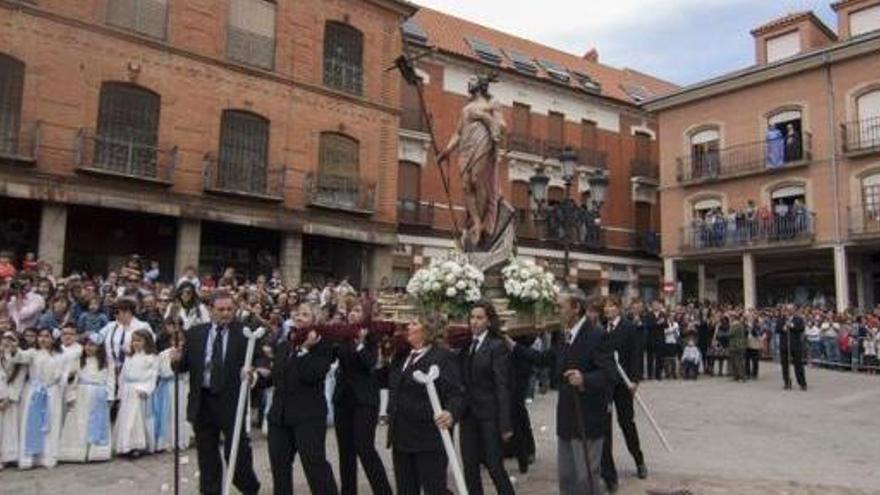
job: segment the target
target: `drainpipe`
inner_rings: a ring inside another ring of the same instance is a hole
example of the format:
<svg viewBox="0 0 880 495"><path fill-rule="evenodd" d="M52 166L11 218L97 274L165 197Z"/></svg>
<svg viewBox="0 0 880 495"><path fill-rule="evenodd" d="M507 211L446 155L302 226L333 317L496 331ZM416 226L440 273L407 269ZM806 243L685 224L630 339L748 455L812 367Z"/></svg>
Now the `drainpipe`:
<svg viewBox="0 0 880 495"><path fill-rule="evenodd" d="M824 58L824 63L826 82L826 90L828 113L828 132L830 139L829 143L831 148L830 163L832 173L834 222L833 264L834 268L836 308L838 312L845 312L850 305L849 298L848 270L845 247L841 229L840 210L841 211L839 185L838 136L835 124L836 112L832 72L832 66L829 53L825 53Z"/></svg>

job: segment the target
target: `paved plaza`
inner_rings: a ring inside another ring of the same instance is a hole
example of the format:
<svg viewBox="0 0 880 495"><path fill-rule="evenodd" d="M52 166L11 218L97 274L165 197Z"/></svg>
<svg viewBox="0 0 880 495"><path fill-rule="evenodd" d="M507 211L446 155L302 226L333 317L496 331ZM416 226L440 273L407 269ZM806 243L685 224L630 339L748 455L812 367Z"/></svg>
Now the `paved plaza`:
<svg viewBox="0 0 880 495"><path fill-rule="evenodd" d="M723 378L707 378L694 382L670 381L644 383L641 390L676 451L667 454L641 414L637 414L642 443L651 473L646 482L635 478L635 469L618 433L615 453L622 473L620 494L666 493L687 488L691 494L861 494L880 493L880 470L876 469L880 446L880 377L819 370L808 370L809 392L783 392L777 366L764 362L760 380L740 385ZM171 456L162 454L135 461L119 460L111 463L81 466L67 464L54 469L23 472L11 469L0 472L0 495L115 494L143 494L168 492L172 477ZM549 495L556 492L553 418L555 395L538 396L530 408L539 450L537 462L526 476L516 473L513 462L507 465L515 477L517 493ZM265 441L258 432L255 448L258 472L266 493L272 493ZM196 493L195 451L186 452L187 464L182 467L185 494ZM297 493L309 493L297 461L295 479ZM388 452L384 447L385 429L380 429L377 441L386 464L390 468ZM327 443L335 467L335 441L330 432ZM371 493L362 475L362 493Z"/></svg>

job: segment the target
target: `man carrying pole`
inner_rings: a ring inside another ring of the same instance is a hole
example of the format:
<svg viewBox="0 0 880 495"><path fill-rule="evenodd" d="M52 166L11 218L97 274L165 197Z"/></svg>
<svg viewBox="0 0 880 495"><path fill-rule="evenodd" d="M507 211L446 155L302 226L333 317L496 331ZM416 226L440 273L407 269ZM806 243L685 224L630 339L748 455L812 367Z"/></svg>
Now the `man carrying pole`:
<svg viewBox="0 0 880 495"><path fill-rule="evenodd" d="M617 379L610 343L597 321L601 307L598 299L589 301L580 289L567 289L559 295L557 303L560 316L565 327L562 347L542 351L537 351L508 339L514 358L526 360L537 366L551 367L566 386L560 387L556 413L558 448L558 465L559 493L563 495L596 495L602 493L600 482L600 466L606 417L609 412L612 389Z"/></svg>

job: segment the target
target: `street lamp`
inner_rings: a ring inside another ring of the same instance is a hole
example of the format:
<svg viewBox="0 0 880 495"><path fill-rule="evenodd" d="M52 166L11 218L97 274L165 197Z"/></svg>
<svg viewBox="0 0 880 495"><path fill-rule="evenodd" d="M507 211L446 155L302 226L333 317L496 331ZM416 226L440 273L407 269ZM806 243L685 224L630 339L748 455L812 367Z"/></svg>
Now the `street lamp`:
<svg viewBox="0 0 880 495"><path fill-rule="evenodd" d="M540 167L529 180L529 188L532 199L533 217L537 221L544 221L549 239L564 241L564 259L565 281L569 279L570 252L573 238L577 238L577 242L583 242L597 232L599 221L599 212L607 193L608 177L604 175L594 175L589 180L592 204L579 206L571 198L571 187L575 180L578 154L568 146L560 154L558 159L561 166L562 178L565 184L565 197L558 203L549 206L546 201L546 193L550 179Z"/></svg>

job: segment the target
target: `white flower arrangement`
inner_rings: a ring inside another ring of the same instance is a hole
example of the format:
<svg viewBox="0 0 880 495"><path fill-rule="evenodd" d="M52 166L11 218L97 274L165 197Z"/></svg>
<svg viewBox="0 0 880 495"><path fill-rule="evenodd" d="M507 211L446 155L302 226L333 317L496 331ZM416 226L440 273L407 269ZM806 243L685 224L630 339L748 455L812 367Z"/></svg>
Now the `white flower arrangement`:
<svg viewBox="0 0 880 495"><path fill-rule="evenodd" d="M481 288L485 278L481 271L469 263L465 255L457 251L450 251L445 257L432 260L430 265L417 271L407 285L407 293L416 299L420 306L427 310L445 312L454 317L461 317L467 314L471 304L479 300L482 296Z"/></svg>
<svg viewBox="0 0 880 495"><path fill-rule="evenodd" d="M502 268L503 286L509 301L510 308L519 311L524 311L538 313L545 311L552 307L558 291L553 274L531 261L513 258L506 267Z"/></svg>

